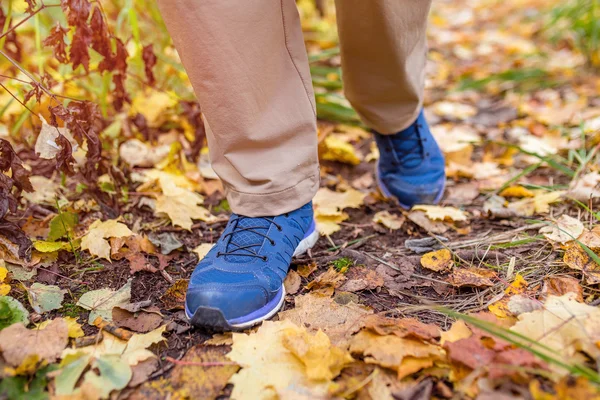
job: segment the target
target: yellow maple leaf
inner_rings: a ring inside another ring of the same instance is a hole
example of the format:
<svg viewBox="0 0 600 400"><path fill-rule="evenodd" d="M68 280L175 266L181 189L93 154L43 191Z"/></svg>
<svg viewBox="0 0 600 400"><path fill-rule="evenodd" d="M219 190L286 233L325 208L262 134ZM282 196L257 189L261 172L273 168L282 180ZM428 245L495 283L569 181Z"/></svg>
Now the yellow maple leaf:
<svg viewBox="0 0 600 400"><path fill-rule="evenodd" d="M436 272L446 272L450 270L453 265L452 256L451 252L447 249L441 249L436 251L430 252L423 255L420 261L423 267Z"/></svg>
<svg viewBox="0 0 600 400"><path fill-rule="evenodd" d="M166 214L171 220L173 224L188 230L191 230L194 219L212 223L216 218L208 210L200 206L203 202L203 197L199 194L178 186L172 181L164 177L160 177L159 182L163 192L156 200L156 212Z"/></svg>
<svg viewBox="0 0 600 400"><path fill-rule="evenodd" d="M536 193L534 197L523 199L509 204L508 208L516 211L519 215L526 216L530 216L537 213L543 214L544 213L548 213L550 209L550 204L557 202L562 198L566 191L562 191L548 192L542 191Z"/></svg>
<svg viewBox="0 0 600 400"><path fill-rule="evenodd" d="M315 219L317 224L317 228L322 234L329 235L339 230L339 223L345 220L348 216L342 211L346 208L357 208L361 206L366 196L365 194L351 188L344 192L335 192L327 188L321 188L314 197L313 202L315 213Z"/></svg>
<svg viewBox="0 0 600 400"><path fill-rule="evenodd" d="M387 211L380 211L375 214L373 218L373 222L379 223L391 230L396 230L401 228L406 218L391 213Z"/></svg>
<svg viewBox="0 0 600 400"><path fill-rule="evenodd" d="M336 161L353 165L359 165L363 157L356 150L354 146L346 141L342 136L334 134L329 134L320 145L321 158L324 160Z"/></svg>
<svg viewBox="0 0 600 400"><path fill-rule="evenodd" d="M134 116L139 113L145 117L150 127L158 127L163 120L166 110L176 105L177 103L177 97L170 93L149 89L134 98L129 113L130 115Z"/></svg>
<svg viewBox="0 0 600 400"><path fill-rule="evenodd" d="M86 235L81 238L81 250L88 250L92 255L104 258L110 261L110 243L105 239L110 238L130 237L133 233L126 225L116 220L111 220L103 221L97 220L91 224Z"/></svg>
<svg viewBox="0 0 600 400"><path fill-rule="evenodd" d="M318 398L325 397L329 386L344 366L352 360L347 352L330 344L329 339L323 332L312 335L306 333L306 328L301 328L289 321L265 321L255 333L246 334L240 333L233 333L232 351L226 356L243 368L229 380L234 386L231 397L239 400L276 399L278 394L292 386L297 390L305 393L308 398Z"/></svg>

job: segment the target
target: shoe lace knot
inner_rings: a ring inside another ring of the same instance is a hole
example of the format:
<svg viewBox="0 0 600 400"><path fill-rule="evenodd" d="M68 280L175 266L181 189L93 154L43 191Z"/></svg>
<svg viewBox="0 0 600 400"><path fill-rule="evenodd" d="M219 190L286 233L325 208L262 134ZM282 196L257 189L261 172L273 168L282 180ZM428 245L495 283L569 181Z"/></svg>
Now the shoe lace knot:
<svg viewBox="0 0 600 400"><path fill-rule="evenodd" d="M274 247L275 241L267 235L272 224L276 227L278 231L282 230L282 226L275 222L274 217L254 217L238 216L233 222L233 229L222 237L226 242L225 251L218 252L216 257L236 257L233 261L243 262L249 260L246 258L259 258L267 262L267 256L259 254L260 249L266 239Z"/></svg>

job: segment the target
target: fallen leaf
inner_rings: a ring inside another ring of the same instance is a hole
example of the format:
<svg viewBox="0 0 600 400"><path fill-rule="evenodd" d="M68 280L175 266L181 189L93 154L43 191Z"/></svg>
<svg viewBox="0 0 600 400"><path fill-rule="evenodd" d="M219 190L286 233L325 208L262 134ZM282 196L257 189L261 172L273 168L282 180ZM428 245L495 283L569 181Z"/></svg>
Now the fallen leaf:
<svg viewBox="0 0 600 400"><path fill-rule="evenodd" d="M114 390L120 390L126 387L132 376L132 371L129 365L117 355L101 355L93 360L91 365L92 369L85 373L82 385L91 385L100 395L101 400L109 397L110 393Z"/></svg>
<svg viewBox="0 0 600 400"><path fill-rule="evenodd" d="M492 304L488 306L489 311L499 318L506 318L510 317L512 313L509 307L509 302L512 296L524 293L526 292L528 284L521 274L517 274L514 280L504 291L504 296L500 299Z"/></svg>
<svg viewBox="0 0 600 400"><path fill-rule="evenodd" d="M335 302L332 298L320 296L309 292L308 294L295 297L295 306L293 309L284 311L279 313L280 320L289 320L298 326L305 327L311 332L316 332L320 330L327 334L332 343L336 345L342 346L360 327L359 323L362 316L372 313L368 308L352 302L343 305Z"/></svg>
<svg viewBox="0 0 600 400"><path fill-rule="evenodd" d="M452 119L463 120L473 117L477 114L477 110L475 107L465 104L455 102L447 101L441 101L436 103L432 107L433 111L438 115L443 117L447 117Z"/></svg>
<svg viewBox="0 0 600 400"><path fill-rule="evenodd" d="M152 89L147 89L145 93L141 93L133 99L129 113L132 117L139 113L143 115L150 127L159 127L165 117L167 110L177 104L177 97L169 93Z"/></svg>
<svg viewBox="0 0 600 400"><path fill-rule="evenodd" d="M387 211L381 211L376 213L373 218L373 222L381 224L387 228L392 230L396 230L401 228L406 218L393 214L392 214Z"/></svg>
<svg viewBox="0 0 600 400"><path fill-rule="evenodd" d="M73 237L74 233L74 229L78 223L79 219L78 215L74 213L70 212L62 212L50 220L49 227L50 228L47 240L51 242L56 241L60 239L69 235Z"/></svg>
<svg viewBox="0 0 600 400"><path fill-rule="evenodd" d="M403 338L393 335L389 335L381 336L369 330L363 330L351 338L350 345L350 352L353 354L359 354L365 356L365 362L377 364L383 367L392 369L398 372L398 378L401 379L415 372L433 365L434 361L443 359L444 353L439 346L411 339Z"/></svg>
<svg viewBox="0 0 600 400"><path fill-rule="evenodd" d="M600 197L600 189L598 186L600 182L600 173L596 172L591 172L584 175L579 178L579 179L571 181L568 195L580 201L585 202L589 201L591 199Z"/></svg>
<svg viewBox="0 0 600 400"><path fill-rule="evenodd" d="M578 352L582 351L594 359L600 356L600 350L596 344L600 339L600 308L577 302L575 293L568 293L559 297L549 295L544 304L543 309L519 315L519 321L510 329L529 338L546 347L536 347L536 351L561 360L565 363L571 364L578 361L582 362L584 358ZM550 364L550 368L562 376L568 373L566 369Z"/></svg>
<svg viewBox="0 0 600 400"><path fill-rule="evenodd" d="M560 201L566 192L567 191L556 191L554 192L539 192L533 197L513 202L508 205L508 208L516 212L522 216L531 216L537 213L542 214L548 213L550 209L550 204Z"/></svg>
<svg viewBox="0 0 600 400"><path fill-rule="evenodd" d="M173 233L169 232L164 232L156 235L154 234L149 234L149 239L152 243L154 245L160 248L161 254L166 255L170 254L170 253L183 247L183 243L177 239L177 238Z"/></svg>
<svg viewBox="0 0 600 400"><path fill-rule="evenodd" d="M58 286L52 285L46 285L35 282L28 290L28 295L29 301L34 311L40 314L60 308L67 290L60 289Z"/></svg>
<svg viewBox="0 0 600 400"><path fill-rule="evenodd" d="M208 210L200 206L203 202L203 197L197 193L193 192L182 187L177 186L175 182L162 176L159 180L163 194L158 196L156 200L156 212L166 214L170 219L174 225L179 226L187 230L191 230L194 219L206 222L213 222L216 218Z"/></svg>
<svg viewBox="0 0 600 400"><path fill-rule="evenodd" d="M198 256L199 261L203 259L214 246L214 244L206 243L202 243L192 250L192 252L196 253Z"/></svg>
<svg viewBox="0 0 600 400"><path fill-rule="evenodd" d="M330 134L320 143L319 150L321 160L335 161L352 165L359 165L363 157L357 151L352 144L345 140L342 135L336 134Z"/></svg>
<svg viewBox="0 0 600 400"><path fill-rule="evenodd" d="M428 341L432 341L440 337L440 330L437 326L423 323L413 318L388 318L381 314L371 314L363 317L361 323L365 330L369 330L382 336L391 335L395 335L402 338L408 338Z"/></svg>
<svg viewBox="0 0 600 400"><path fill-rule="evenodd" d="M297 271L300 276L304 278L308 278L312 273L318 269L318 266L315 261L310 264L306 264L298 266Z"/></svg>
<svg viewBox="0 0 600 400"><path fill-rule="evenodd" d="M481 268L469 268L471 269L456 268L448 278L449 283L456 287L490 287L495 285L491 279L498 278L492 270Z"/></svg>
<svg viewBox="0 0 600 400"><path fill-rule="evenodd" d="M230 350L222 347L208 346L203 344L194 346L187 351L185 355L181 360L182 364L176 364L169 378L174 390L179 390L179 393L184 394L186 398L193 399L213 399L217 398L231 377L238 371L240 367L228 360L224 355ZM215 364L210 367L203 366L203 364Z"/></svg>
<svg viewBox="0 0 600 400"><path fill-rule="evenodd" d="M74 338L83 337L84 333L82 329L80 324L78 323L76 318L67 316L62 318L66 322L68 329L68 338ZM37 325L35 329L41 330L46 328L53 320L46 320Z"/></svg>
<svg viewBox="0 0 600 400"><path fill-rule="evenodd" d="M181 279L177 281L170 287L167 290L160 298L166 310L184 309L185 297L189 280Z"/></svg>
<svg viewBox="0 0 600 400"><path fill-rule="evenodd" d="M554 242L563 244L567 242L575 240L580 237L584 230L583 223L577 219L566 215L562 215L555 221L555 225L543 227L539 230L546 238Z"/></svg>
<svg viewBox="0 0 600 400"><path fill-rule="evenodd" d="M21 303L17 300L11 297L7 296L0 296L0 331L14 324L21 323L26 325L29 321L29 313Z"/></svg>
<svg viewBox="0 0 600 400"><path fill-rule="evenodd" d="M520 198L528 198L536 196L533 192L520 185L513 185L515 186L510 186L506 188L499 193L499 196L505 197L505 198L509 197Z"/></svg>
<svg viewBox="0 0 600 400"><path fill-rule="evenodd" d="M153 147L137 139L133 138L122 143L119 148L119 155L121 159L131 166L152 167L157 164L169 154L171 145L164 144L156 147Z"/></svg>
<svg viewBox="0 0 600 400"><path fill-rule="evenodd" d="M316 290L325 288L330 287L334 289L340 287L346 278L343 274L337 271L334 267L330 267L327 271L323 273L318 276L312 281L307 284L306 288L310 290Z"/></svg>
<svg viewBox="0 0 600 400"><path fill-rule="evenodd" d="M346 280L339 288L341 291L354 292L365 290L375 290L383 286L385 282L382 276L377 271L360 266L350 268L345 275Z"/></svg>
<svg viewBox="0 0 600 400"><path fill-rule="evenodd" d="M555 276L556 277L551 277L545 280L543 285L542 292L546 297L550 295L561 296L570 292L577 294L575 299L583 304L583 289L580 284L579 280L571 277Z"/></svg>
<svg viewBox="0 0 600 400"><path fill-rule="evenodd" d="M0 296L4 296L8 294L10 292L11 288L12 287L8 284L3 282L6 280L8 273L8 269L3 266L4 265L4 261L2 259L2 266L0 266Z"/></svg>
<svg viewBox="0 0 600 400"><path fill-rule="evenodd" d="M297 293L300 288L302 283L300 275L294 270L290 270L284 281L284 285L286 294L292 295Z"/></svg>
<svg viewBox="0 0 600 400"><path fill-rule="evenodd" d="M440 337L440 345L443 346L447 343L456 342L463 339L469 338L473 333L469 328L464 321L460 320L454 322L449 330L441 332Z"/></svg>
<svg viewBox="0 0 600 400"><path fill-rule="evenodd" d="M94 321L98 316L107 321L112 321L112 310L115 306L129 302L131 298L131 279L129 279L125 285L116 291L108 288L100 289L84 293L78 301L76 305L90 311L88 321L89 324L93 324Z"/></svg>
<svg viewBox="0 0 600 400"><path fill-rule="evenodd" d="M427 217L425 211L412 211L408 213L408 218L414 223L428 232L436 234L443 234L451 228L444 223L440 221L433 221Z"/></svg>
<svg viewBox="0 0 600 400"><path fill-rule="evenodd" d="M87 250L94 256L106 259L110 261L110 245L106 238L118 238L131 236L133 233L126 225L115 220L108 220L103 222L98 220L91 224L86 234L81 241L81 250Z"/></svg>
<svg viewBox="0 0 600 400"><path fill-rule="evenodd" d="M133 312L127 310L117 305L112 310L112 319L115 324L120 327L129 329L135 332L145 333L153 330L159 327L163 321L163 318L160 313L158 307L153 306L146 309Z"/></svg>
<svg viewBox="0 0 600 400"><path fill-rule="evenodd" d="M339 223L347 219L347 215L342 212L345 208L357 208L362 205L366 195L356 190L351 188L344 192L335 192L327 188L321 188L317 193L313 199L314 210L317 227L322 234L331 234L340 229Z"/></svg>
<svg viewBox="0 0 600 400"><path fill-rule="evenodd" d="M50 204L55 205L56 200L60 197L60 186L51 179L38 175L29 177L33 190L32 192L23 192L23 197L30 202L34 204Z"/></svg>
<svg viewBox="0 0 600 400"><path fill-rule="evenodd" d="M447 272L451 270L453 266L452 253L447 249L441 249L436 251L427 253L422 256L420 261L422 266L427 269L437 272Z"/></svg>
<svg viewBox="0 0 600 400"><path fill-rule="evenodd" d="M326 395L331 379L336 376L346 360L344 350L337 349L329 343L326 335L322 332L312 336L305 336L306 330L295 325L288 320L277 322L265 321L255 333L248 334L234 333L232 349L227 357L242 366L242 369L229 380L234 386L230 397L242 400L247 399L271 399L279 392L291 388L296 392L302 393L306 396L320 397ZM320 348L320 352L315 350L313 346ZM265 369L271 373L265 374ZM270 343L265 347L263 343ZM278 368L272 368L275 364Z"/></svg>
<svg viewBox="0 0 600 400"><path fill-rule="evenodd" d="M426 205L417 205L413 206L412 210L419 211L424 211L428 218L434 221L441 221L454 222L465 221L468 219L466 213L456 208L452 207L446 207Z"/></svg>
<svg viewBox="0 0 600 400"><path fill-rule="evenodd" d="M600 283L600 267L577 242L571 242L566 244L563 258L563 262L570 268L581 271L586 281L591 284Z"/></svg>
<svg viewBox="0 0 600 400"><path fill-rule="evenodd" d="M68 329L67 324L63 319L57 318L47 325L45 329L41 330L29 330L21 323L16 323L0 331L0 350L5 361L14 367L21 365L29 356L36 356L51 363L57 360L68 343Z"/></svg>

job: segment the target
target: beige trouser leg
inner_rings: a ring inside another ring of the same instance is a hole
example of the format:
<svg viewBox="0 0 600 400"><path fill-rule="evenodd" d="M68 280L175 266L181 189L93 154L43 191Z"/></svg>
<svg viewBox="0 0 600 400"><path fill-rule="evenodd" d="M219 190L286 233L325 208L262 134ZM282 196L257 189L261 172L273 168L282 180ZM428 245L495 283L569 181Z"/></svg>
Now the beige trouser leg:
<svg viewBox="0 0 600 400"><path fill-rule="evenodd" d="M427 46L426 41L426 26L431 0L336 0L338 26L340 39L344 88L345 94L366 125L383 134L395 133L407 127L415 121L422 106Z"/></svg>
<svg viewBox="0 0 600 400"><path fill-rule="evenodd" d="M194 88L209 126L208 139L212 166L223 182L231 209L236 213L248 216L263 216L276 215L297 209L310 201L318 189L319 183L315 106L308 63L297 9L293 0L158 0L160 10Z"/></svg>
<svg viewBox="0 0 600 400"><path fill-rule="evenodd" d="M223 181L232 210L237 213L250 216L276 215L296 209L311 200L319 185L317 146L314 99L299 19L294 0L158 0L159 7L196 92L208 125L208 140L213 168ZM337 0L345 91L346 95L367 125L381 133L394 133L405 128L415 120L421 107L426 55L425 28L431 0Z"/></svg>

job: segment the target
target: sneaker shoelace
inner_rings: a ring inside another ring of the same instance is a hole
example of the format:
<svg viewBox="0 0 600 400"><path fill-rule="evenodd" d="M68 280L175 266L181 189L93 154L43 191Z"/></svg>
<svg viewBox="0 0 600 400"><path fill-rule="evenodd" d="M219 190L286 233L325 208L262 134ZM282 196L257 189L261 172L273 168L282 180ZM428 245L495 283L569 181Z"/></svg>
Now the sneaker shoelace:
<svg viewBox="0 0 600 400"><path fill-rule="evenodd" d="M238 216L232 231L222 237L227 240L226 251L217 253L217 257L236 256L235 261L244 262L246 257L257 258L267 261L267 256L260 255L258 251L262 245L265 239L272 245L275 246L275 241L266 234L273 223L279 232L282 230L281 225L277 224L273 217L252 217Z"/></svg>
<svg viewBox="0 0 600 400"><path fill-rule="evenodd" d="M422 137L421 132L423 126L421 123L417 123L400 134L387 136L388 140L383 150L387 153L394 153L394 161L391 162L392 166L400 166L408 168L412 168L418 166L424 158L429 156L429 153L426 153L424 149L424 143L427 139Z"/></svg>

